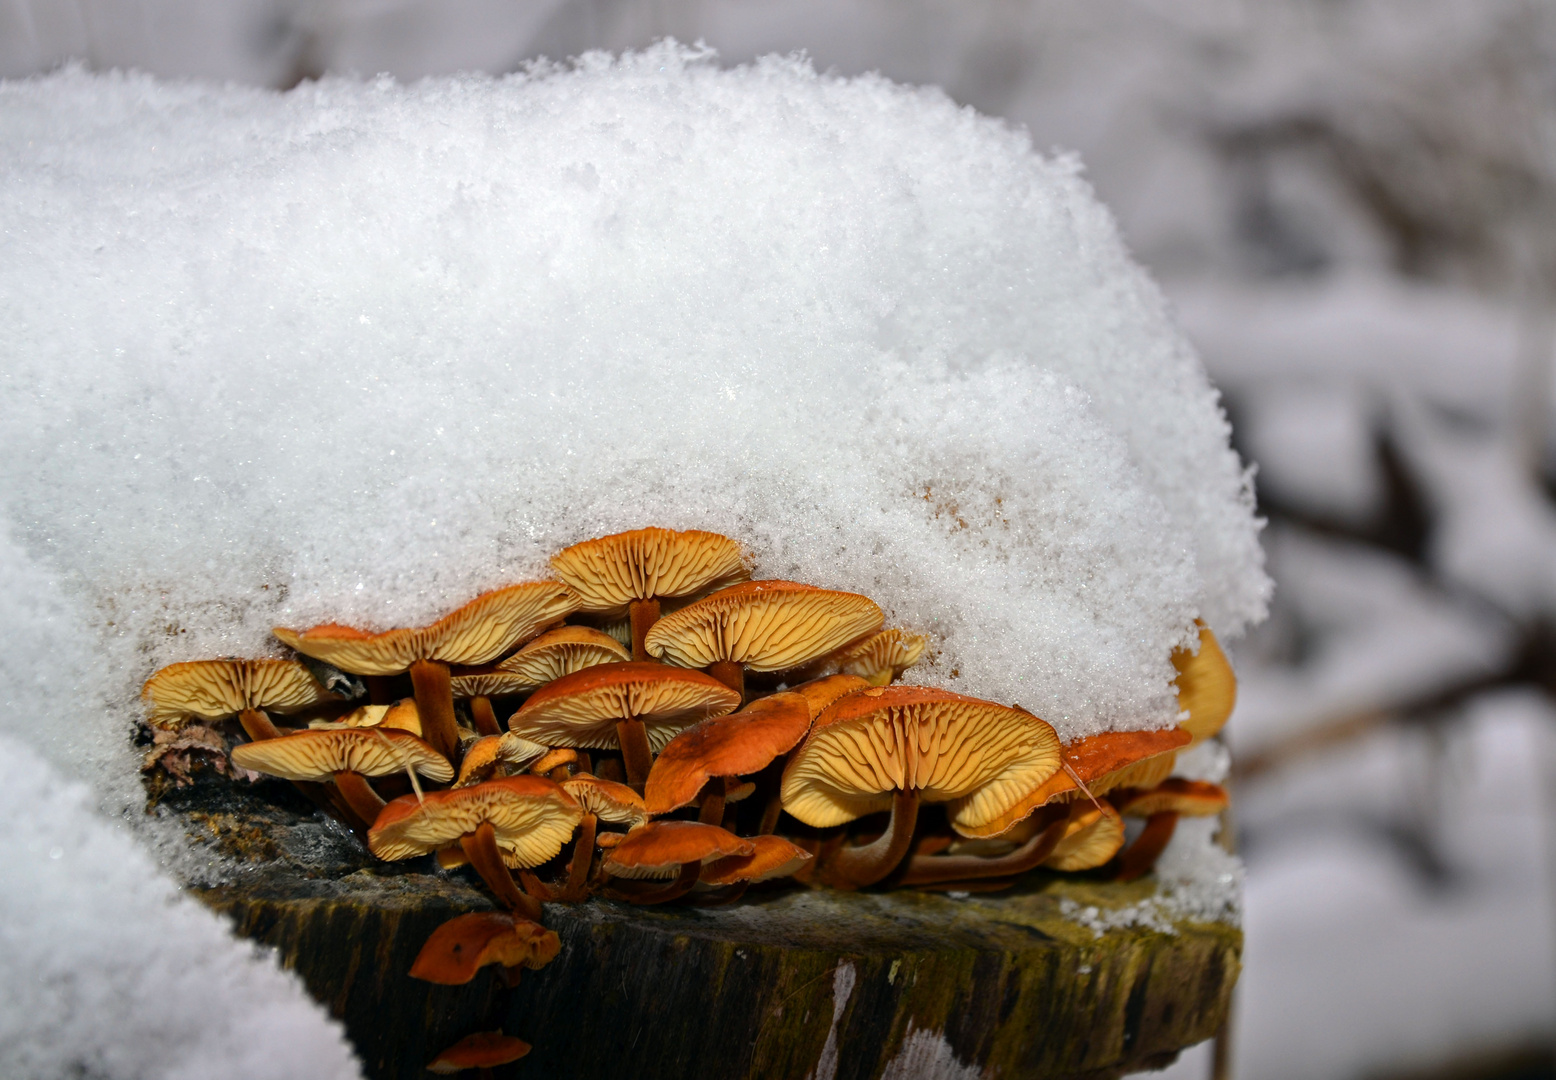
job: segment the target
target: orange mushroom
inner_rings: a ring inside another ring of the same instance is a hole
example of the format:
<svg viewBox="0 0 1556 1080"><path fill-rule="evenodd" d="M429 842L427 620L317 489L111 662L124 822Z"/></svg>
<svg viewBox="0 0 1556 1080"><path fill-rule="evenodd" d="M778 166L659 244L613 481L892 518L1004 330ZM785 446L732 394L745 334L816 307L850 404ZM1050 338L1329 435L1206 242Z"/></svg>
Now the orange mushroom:
<svg viewBox="0 0 1556 1080"><path fill-rule="evenodd" d="M386 803L365 779L412 770L438 783L454 780L453 767L424 741L405 731L345 728L336 730L312 730L247 744L232 749L232 762L241 768L299 782L332 781L364 827L372 824Z"/></svg>
<svg viewBox="0 0 1556 1080"><path fill-rule="evenodd" d="M563 676L594 665L630 660L630 653L613 638L597 630L581 626L559 626L530 641L511 656L492 667L463 671L451 677L451 689L455 699L467 699L478 730L485 734L496 734L501 731L491 707L490 698L526 693Z"/></svg>
<svg viewBox="0 0 1556 1080"><path fill-rule="evenodd" d="M928 635L910 633L897 629L888 629L873 635L862 642L844 649L833 657L840 673L859 676L874 686L885 686L901 677L905 670L921 658L928 644Z"/></svg>
<svg viewBox="0 0 1556 1080"><path fill-rule="evenodd" d="M469 787L397 798L384 807L369 833L368 845L373 854L388 861L417 857L457 842L468 861L502 903L517 914L538 921L541 914L540 901L520 890L508 869L535 867L555 856L579 824L583 810L559 785L540 777L525 775L495 779Z"/></svg>
<svg viewBox="0 0 1556 1080"><path fill-rule="evenodd" d="M738 542L713 532L691 530L680 532L652 527L620 533L572 545L552 558L553 571L581 597L581 612L609 616L625 613L631 621L631 660L648 661L643 639L660 614L660 599L687 596L749 579L750 571Z"/></svg>
<svg viewBox="0 0 1556 1080"><path fill-rule="evenodd" d="M1227 792L1222 786L1207 782L1172 778L1148 790L1115 791L1111 797L1122 815L1147 818L1145 829L1120 857L1119 881L1133 880L1149 872L1173 835L1179 816L1213 816L1225 810L1228 804Z"/></svg>
<svg viewBox="0 0 1556 1080"><path fill-rule="evenodd" d="M457 761L459 746L448 665L485 665L577 609L578 599L566 586L556 582L537 582L511 586L485 593L429 626L411 629L395 629L376 634L336 624L321 625L301 632L280 627L273 629L275 636L300 653L320 659L352 674L382 676L409 671L427 741L452 761Z"/></svg>
<svg viewBox="0 0 1556 1080"><path fill-rule="evenodd" d="M880 629L884 617L879 607L865 596L785 581L770 580L741 583L718 591L660 620L648 633L644 644L650 655L676 666L703 669L743 695L745 670L774 673L800 667Z"/></svg>
<svg viewBox="0 0 1556 1080"><path fill-rule="evenodd" d="M1177 649L1171 656L1177 673L1175 681L1178 691L1179 707L1190 715L1179 724L1192 736L1192 746L1218 733L1232 713L1236 697L1236 677L1225 655L1213 633L1201 622L1198 652Z"/></svg>
<svg viewBox="0 0 1556 1080"><path fill-rule="evenodd" d="M756 701L741 711L699 723L682 731L664 747L650 772L643 792L649 813L656 816L669 813L704 795L699 820L709 824L721 824L729 779L757 773L798 744L810 729L811 715L805 698L795 693L779 693Z"/></svg>
<svg viewBox="0 0 1556 1080"><path fill-rule="evenodd" d="M653 753L664 746L677 731L692 724L730 712L740 703L738 695L709 675L653 663L627 662L594 666L556 680L536 691L509 722L511 729L523 737L550 746L568 746L589 749L622 749L629 784L640 791L651 767Z"/></svg>
<svg viewBox="0 0 1556 1080"><path fill-rule="evenodd" d="M620 878L675 878L670 884L644 891L616 886L607 891L607 896L640 904L664 903L681 897L696 884L704 865L726 857L753 855L756 849L753 843L716 826L686 821L650 822L629 832L625 839L610 849L602 868L610 876Z"/></svg>
<svg viewBox="0 0 1556 1080"><path fill-rule="evenodd" d="M294 713L327 702L337 702L343 699L326 689L300 661L264 659L256 660L227 659L178 663L160 669L144 685L141 696L148 709L148 722L159 728L175 728L192 718L215 721L236 715L248 736L256 741L282 735L265 712Z"/></svg>
<svg viewBox="0 0 1556 1080"><path fill-rule="evenodd" d="M478 1032L463 1039L443 1052L427 1065L427 1070L436 1074L447 1075L470 1069L479 1069L484 1080L489 1076L492 1068L513 1062L528 1054L532 1047L524 1041L496 1032Z"/></svg>
<svg viewBox="0 0 1556 1080"><path fill-rule="evenodd" d="M538 923L503 912L477 912L454 917L437 928L421 949L409 972L412 978L443 985L463 985L471 981L482 966L497 963L505 968L525 967L536 971L554 959L561 947L558 936Z"/></svg>
<svg viewBox="0 0 1556 1080"><path fill-rule="evenodd" d="M804 823L820 828L844 824L867 814L890 808L892 817L883 835L868 845L830 848L815 869L822 881L849 889L877 883L893 871L909 851L920 801L945 802L953 825L976 828L998 817L1039 787L1059 766L1059 741L1050 726L1030 713L944 691L908 685L867 689L841 698L818 717L812 731L785 769L781 786L784 809Z"/></svg>

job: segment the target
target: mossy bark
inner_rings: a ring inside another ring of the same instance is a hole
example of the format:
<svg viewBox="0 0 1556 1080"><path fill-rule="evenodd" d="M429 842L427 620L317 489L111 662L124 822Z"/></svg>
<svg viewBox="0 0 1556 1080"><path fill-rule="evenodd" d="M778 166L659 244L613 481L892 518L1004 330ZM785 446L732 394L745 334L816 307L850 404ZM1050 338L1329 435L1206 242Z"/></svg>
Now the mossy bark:
<svg viewBox="0 0 1556 1080"><path fill-rule="evenodd" d="M405 973L431 931L449 916L492 906L472 885L458 879L410 872L387 876L364 869L336 881L267 871L242 884L200 890L207 904L234 917L240 933L275 947L312 993L343 1021L372 1078L422 1077L425 1064L444 1048L477 1029L500 1027L535 1045L524 1060L498 1071L513 1078L767 1078L874 1080L887 1076L1106 1077L1167 1062L1183 1047L1211 1037L1224 1013L1238 971L1241 940L1236 930L1221 924L1181 924L1173 935L1140 929L1116 930L1101 937L1062 916L1058 904L1067 896L1085 905L1116 906L1150 894L1151 882L1126 887L1040 876L1008 893L957 898L912 892L880 894L790 890L749 896L732 909L643 909L599 900L581 906L547 905L545 922L561 936L562 951L549 966L508 990L490 967L464 988L421 983ZM920 1072L898 1072L911 1058Z"/></svg>

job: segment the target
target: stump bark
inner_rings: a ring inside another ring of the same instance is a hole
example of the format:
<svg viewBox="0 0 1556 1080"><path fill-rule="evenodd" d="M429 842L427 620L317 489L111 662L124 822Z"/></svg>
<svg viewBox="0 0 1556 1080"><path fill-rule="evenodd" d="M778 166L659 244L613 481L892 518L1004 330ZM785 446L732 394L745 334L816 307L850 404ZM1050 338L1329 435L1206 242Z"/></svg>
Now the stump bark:
<svg viewBox="0 0 1556 1080"><path fill-rule="evenodd" d="M1225 1013L1240 966L1241 934L1225 924L1184 922L1172 934L1134 927L1101 935L1062 915L1061 902L1115 909L1153 895L1151 878L1124 885L1037 872L1008 892L960 896L920 892L848 893L795 887L752 891L730 908L639 908L602 900L546 907L545 922L562 940L560 956L510 989L490 966L466 987L444 987L408 978L407 970L430 933L450 916L493 907L469 871L439 872L430 859L395 865L373 862L351 836L285 790L242 795L226 780L172 800L192 831L212 841L240 867L229 882L192 890L209 905L232 918L239 933L271 947L343 1025L373 1080L423 1080L427 1061L474 1030L502 1030L534 1044L529 1056L495 1073L510 1080L740 1080L944 1080L1109 1077L1166 1064L1183 1048L1213 1036Z"/></svg>

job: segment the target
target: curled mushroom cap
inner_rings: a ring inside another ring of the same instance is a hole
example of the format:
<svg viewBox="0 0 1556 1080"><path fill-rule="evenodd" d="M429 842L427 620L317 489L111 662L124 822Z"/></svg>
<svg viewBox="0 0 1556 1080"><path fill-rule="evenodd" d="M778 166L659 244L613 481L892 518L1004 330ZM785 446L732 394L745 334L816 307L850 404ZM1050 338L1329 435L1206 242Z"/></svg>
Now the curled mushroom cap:
<svg viewBox="0 0 1556 1080"><path fill-rule="evenodd" d="M548 748L508 732L498 736L485 736L473 740L465 750L455 787L466 787L490 779L505 768L516 771L545 754Z"/></svg>
<svg viewBox="0 0 1556 1080"><path fill-rule="evenodd" d="M674 665L703 669L721 661L737 663L757 672L780 671L801 666L880 628L884 617L879 607L867 597L790 582L771 580L744 583L720 590L658 621L648 633L644 643L650 654Z"/></svg>
<svg viewBox="0 0 1556 1080"><path fill-rule="evenodd" d="M784 838L773 835L759 835L748 839L755 850L749 856L732 855L708 863L701 872L700 879L703 883L717 886L730 885L741 881L758 882L791 875L811 859L812 855Z"/></svg>
<svg viewBox="0 0 1556 1080"><path fill-rule="evenodd" d="M141 695L149 711L148 722L159 727L174 727L192 718L214 720L230 717L246 709L259 709L290 714L324 702L342 700L319 683L303 664L294 660L261 659L257 660L228 659L177 663L161 669L146 682Z"/></svg>
<svg viewBox="0 0 1556 1080"><path fill-rule="evenodd" d="M650 748L657 752L683 727L730 712L739 704L739 695L704 673L652 663L626 662L594 666L556 680L539 689L509 721L511 729L526 738L549 745L612 750L618 745L615 724L633 717L643 722Z"/></svg>
<svg viewBox="0 0 1556 1080"><path fill-rule="evenodd" d="M1176 778L1171 778L1148 790L1116 793L1113 797L1121 813L1128 816L1147 817L1159 813L1174 813L1185 816L1211 816L1221 813L1229 805L1226 789L1214 783Z"/></svg>
<svg viewBox="0 0 1556 1080"><path fill-rule="evenodd" d="M958 826L957 831L968 837L993 837L1004 833L1039 807L1052 803L1086 799L1085 795L1075 781L1076 776L1094 797L1121 786L1146 786L1134 778L1147 777L1151 786L1163 780L1173 767L1176 751L1186 745L1190 737L1178 727L1155 731L1109 732L1080 739L1062 748L1062 768L1047 779L1041 786L996 817L976 827Z"/></svg>
<svg viewBox="0 0 1556 1080"><path fill-rule="evenodd" d="M928 644L928 635L909 633L899 629L888 629L875 634L861 643L847 648L835 657L840 673L859 676L875 686L885 686L901 676L905 670L921 658Z"/></svg>
<svg viewBox="0 0 1556 1080"><path fill-rule="evenodd" d="M1107 803L1095 804L1086 802L1073 805L1062 837L1042 865L1063 872L1075 872L1096 868L1108 862L1122 848L1125 838L1124 822L1118 812Z"/></svg>
<svg viewBox="0 0 1556 1080"><path fill-rule="evenodd" d="M621 533L572 545L550 559L556 575L580 595L583 612L616 612L634 600L690 595L718 585L747 580L750 575L738 542L718 534L699 530L677 531L651 527Z"/></svg>
<svg viewBox="0 0 1556 1080"><path fill-rule="evenodd" d="M478 1032L463 1039L440 1054L425 1068L434 1074L446 1075L477 1068L488 1069L518 1060L531 1050L530 1044L498 1032Z"/></svg>
<svg viewBox="0 0 1556 1080"><path fill-rule="evenodd" d="M1178 673L1175 681L1178 688L1179 706L1190 715L1179 725L1191 734L1194 745L1218 733L1232 713L1236 696L1236 678L1224 653L1212 632L1201 625L1199 648L1197 654L1179 649L1172 654L1172 661Z"/></svg>
<svg viewBox="0 0 1556 1080"><path fill-rule="evenodd" d="M810 735L785 770L781 790L784 809L804 823L818 827L838 825L872 812L891 808L895 791L918 791L923 801L951 803L947 810L953 825L975 827L999 816L1037 788L1060 767L1060 744L1050 725L1030 713L940 690L905 685L868 689L841 699L819 716Z"/></svg>
<svg viewBox="0 0 1556 1080"><path fill-rule="evenodd" d="M524 775L495 779L469 787L397 798L386 805L369 832L368 845L375 856L390 861L415 857L453 843L485 823L492 824L505 864L511 868L538 866L556 855L578 825L584 811L559 785L540 777Z"/></svg>
<svg viewBox="0 0 1556 1080"><path fill-rule="evenodd" d="M742 710L689 727L665 745L648 776L644 793L649 814L663 815L692 802L710 778L717 776L743 776L758 772L793 747L809 732L811 717L806 700L797 693L779 693L756 701Z"/></svg>
<svg viewBox="0 0 1556 1080"><path fill-rule="evenodd" d="M516 645L576 610L578 600L566 586L556 582L533 582L488 591L427 628L395 629L376 634L337 624L325 624L301 632L279 627L272 630L276 637L299 652L324 661L356 675L391 675L406 671L417 659L464 665L479 665L491 662Z"/></svg>
<svg viewBox="0 0 1556 1080"><path fill-rule="evenodd" d="M403 771L408 767L434 781L446 782L455 778L452 766L423 740L406 732L394 730L348 728L335 730L313 730L242 745L232 751L232 762L242 768L295 781L328 781L336 772L348 772L370 777L382 776Z"/></svg>
<svg viewBox="0 0 1556 1080"><path fill-rule="evenodd" d="M838 674L801 683L791 689L806 699L813 720L842 697L865 689L872 685L860 676L851 674Z"/></svg>
<svg viewBox="0 0 1556 1080"><path fill-rule="evenodd" d="M602 867L612 876L626 878L661 878L674 876L683 864L696 863L704 864L730 856L744 856L754 854L754 844L716 826L686 821L660 821L647 824L631 831L610 852Z"/></svg>
<svg viewBox="0 0 1556 1080"><path fill-rule="evenodd" d="M562 786L587 813L593 813L601 821L612 824L624 824L632 828L646 824L649 816L642 797L626 785L599 778L587 773L582 773L562 781Z"/></svg>
<svg viewBox="0 0 1556 1080"><path fill-rule="evenodd" d="M504 912L474 912L454 917L437 928L420 951L409 972L412 978L443 985L464 985L472 980L481 967L494 963L506 967L522 966L533 970L541 968L554 959L560 949L559 936L533 921Z"/></svg>

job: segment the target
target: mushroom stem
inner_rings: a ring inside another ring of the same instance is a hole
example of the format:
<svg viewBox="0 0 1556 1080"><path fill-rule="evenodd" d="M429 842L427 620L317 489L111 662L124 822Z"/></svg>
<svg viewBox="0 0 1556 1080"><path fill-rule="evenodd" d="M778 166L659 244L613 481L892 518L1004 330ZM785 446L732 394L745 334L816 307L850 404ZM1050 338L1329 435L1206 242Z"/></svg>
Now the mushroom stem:
<svg viewBox="0 0 1556 1080"><path fill-rule="evenodd" d="M885 832L873 842L858 846L841 846L830 857L825 878L826 882L842 889L855 889L875 884L890 874L908 852L916 825L919 796L915 789L894 791L891 817Z"/></svg>
<svg viewBox="0 0 1556 1080"><path fill-rule="evenodd" d="M727 785L724 777L716 776L709 780L703 789L698 821L704 824L720 826L722 823Z"/></svg>
<svg viewBox="0 0 1556 1080"><path fill-rule="evenodd" d="M245 708L238 715L239 722L251 740L256 742L281 737L283 733L276 727L264 711L254 708Z"/></svg>
<svg viewBox="0 0 1556 1080"><path fill-rule="evenodd" d="M502 735L502 730L496 718L488 696L477 696L470 699L469 704L473 721L478 734L483 736Z"/></svg>
<svg viewBox="0 0 1556 1080"><path fill-rule="evenodd" d="M911 886L1014 876L1034 868L1048 858L1064 835L1068 816L1066 807L1060 807L1057 817L1020 847L1006 855L993 858L969 855L917 855L912 858L900 884Z"/></svg>
<svg viewBox="0 0 1556 1080"><path fill-rule="evenodd" d="M1169 811L1150 815L1145 828L1125 852L1120 856L1117 880L1125 882L1134 880L1150 871L1172 837L1179 816L1177 812Z"/></svg>
<svg viewBox="0 0 1556 1080"><path fill-rule="evenodd" d="M539 879L531 870L523 869L519 871L519 880L524 891L530 896L544 902L550 902L559 898L556 891Z"/></svg>
<svg viewBox="0 0 1556 1080"><path fill-rule="evenodd" d="M461 847L467 859L498 899L514 913L538 922L542 916L540 901L520 890L503 861L497 845L495 829L490 822L483 822L474 832L463 835L460 839Z"/></svg>
<svg viewBox="0 0 1556 1080"><path fill-rule="evenodd" d="M436 750L450 761L457 764L459 744L454 712L450 672L447 665L440 662L422 659L413 663L410 668L415 699L425 739Z"/></svg>
<svg viewBox="0 0 1556 1080"><path fill-rule="evenodd" d="M587 895L587 879L592 860L597 828L597 815L585 812L581 821L573 855L570 861L566 888L561 898L571 902L581 902Z"/></svg>
<svg viewBox="0 0 1556 1080"><path fill-rule="evenodd" d="M634 717L617 722L616 729L619 743L623 756L628 785L641 795L652 764L652 756L644 725L640 719Z"/></svg>
<svg viewBox="0 0 1556 1080"><path fill-rule="evenodd" d="M689 891L698 881L702 865L699 861L682 864L678 876L670 883L654 890L643 892L635 892L614 888L607 891L607 896L613 899L624 900L637 905L648 905L664 903L678 899Z"/></svg>
<svg viewBox="0 0 1556 1080"><path fill-rule="evenodd" d="M660 603L658 599L635 599L629 602L629 614L631 629L631 640L632 660L640 662L651 660L644 643L647 632L660 617Z"/></svg>
<svg viewBox="0 0 1556 1080"><path fill-rule="evenodd" d="M337 771L333 776L336 788L353 812L364 821L366 825L371 826L386 803L361 774L353 771Z"/></svg>
<svg viewBox="0 0 1556 1080"><path fill-rule="evenodd" d="M707 668L707 674L720 681L740 695L742 704L744 704L744 670L741 664L731 661L718 661Z"/></svg>

